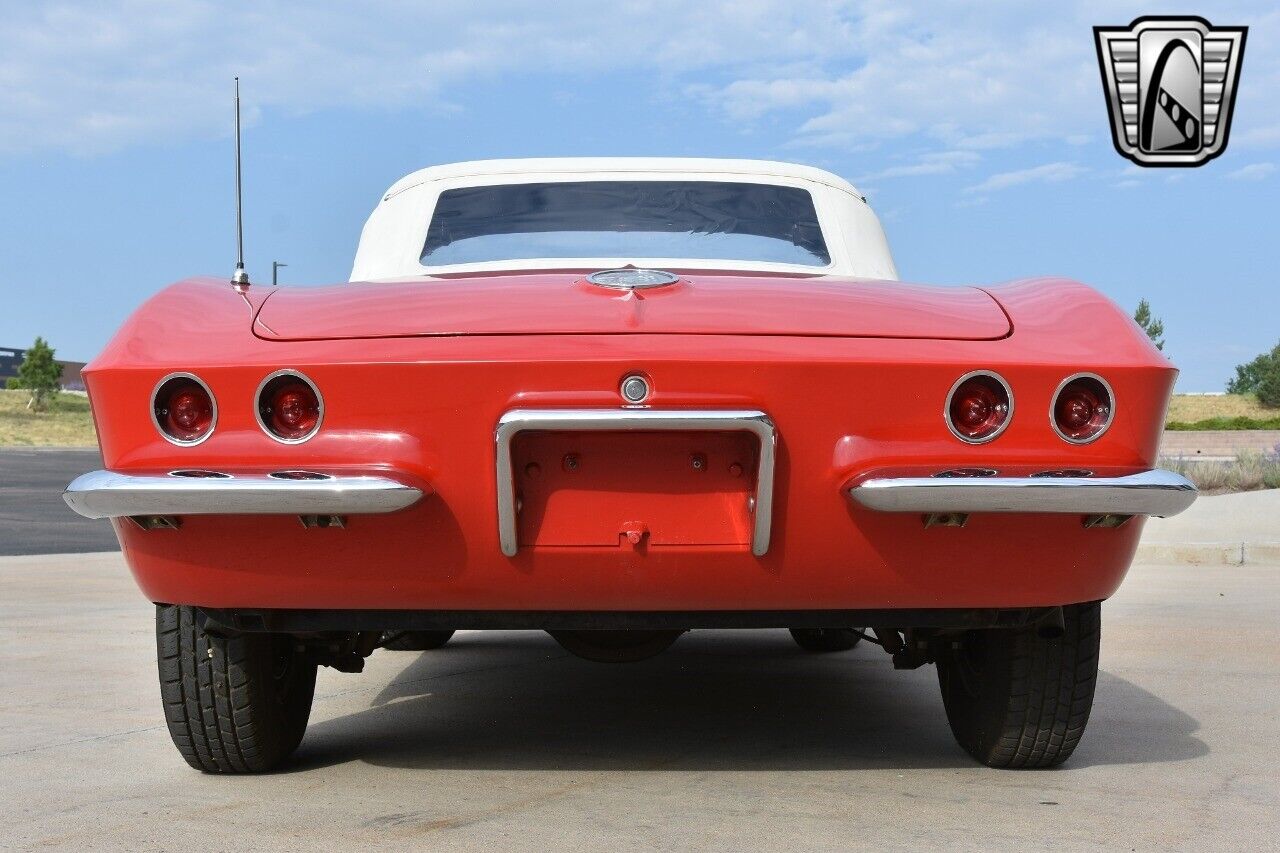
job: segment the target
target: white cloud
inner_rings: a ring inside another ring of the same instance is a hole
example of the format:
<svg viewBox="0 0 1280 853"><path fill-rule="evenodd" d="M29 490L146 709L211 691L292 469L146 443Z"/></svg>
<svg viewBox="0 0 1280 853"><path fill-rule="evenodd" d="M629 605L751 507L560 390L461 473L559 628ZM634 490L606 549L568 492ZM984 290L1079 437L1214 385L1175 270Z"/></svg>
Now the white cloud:
<svg viewBox="0 0 1280 853"><path fill-rule="evenodd" d="M535 5L508 0L470 0L465 4L391 1L350 4L296 4L279 0L52 0L7 4L0 36L0 152L48 148L92 152L140 142L225 133L229 80L237 72L246 79L246 106L300 113L334 107L446 109L461 103L460 89L473 80L532 73L590 75L618 71L649 73L657 84L696 99L738 125L783 120L798 144L851 148L913 135L936 141L939 152L1000 148L1042 138L1077 145L1106 132L1091 26L1126 22L1130 15L1098 4L1019 4L1006 0L913 6L885 0L703 0L635 0L615 4L570 0ZM1234 145L1280 144L1280 129L1249 123L1254 116L1274 124L1280 80L1280 55L1262 46L1280 42L1280 13L1262 0L1242 0L1242 7L1220 22L1251 25ZM926 173L943 166L922 160L890 168Z"/></svg>
<svg viewBox="0 0 1280 853"><path fill-rule="evenodd" d="M983 193L1002 190L1015 186L1030 183L1059 182L1071 180L1084 174L1089 170L1077 164L1068 162L1054 162L1035 167L994 174L981 183L968 188L969 193Z"/></svg>
<svg viewBox="0 0 1280 853"><path fill-rule="evenodd" d="M447 109L463 84L506 74L646 70L663 79L677 80L717 68L747 69L757 62L795 71L794 61L818 61L848 44L838 4L791 4L781 0L730 0L693 4L672 0L638 0L604 10L599 3L581 0L534 5L501 0L472 0L466 4L394 2L345 4L294 4L277 0L64 0L48 3L6 4L4 26L0 28L0 152L53 148L90 153L145 141L226 133L232 76L244 78L246 117L252 123L256 107L301 113L333 107Z"/></svg>
<svg viewBox="0 0 1280 853"><path fill-rule="evenodd" d="M1258 181L1266 179L1276 172L1276 166L1269 162L1262 162L1247 165L1241 168L1227 174L1226 177L1237 180L1254 181Z"/></svg>
<svg viewBox="0 0 1280 853"><path fill-rule="evenodd" d="M854 182L860 184L886 178L947 174L953 173L958 168L971 167L981 159L976 153L966 150L949 151L933 152L922 154L914 163L891 166L876 172L856 178Z"/></svg>
<svg viewBox="0 0 1280 853"><path fill-rule="evenodd" d="M732 117L747 118L803 105L815 108L818 113L799 123L799 135L839 143L849 138L891 138L919 132L934 136L951 148L993 148L1017 144L1029 138L1075 138L1099 117L1102 106L1091 29L1094 13L1050 3L1012 9L1002 2L958 6L927 4L908 11L893 3L868 3L848 24L853 37L838 62L819 63L803 75L786 76L767 72L734 81L711 92L708 98Z"/></svg>
<svg viewBox="0 0 1280 853"><path fill-rule="evenodd" d="M749 120L803 109L813 113L797 122L797 136L818 145L840 145L920 134L937 139L948 150L1012 147L1032 140L1048 140L1072 146L1096 144L1109 135L1092 31L1094 25L1127 23L1141 9L1117 10L1105 4L1020 4L987 0L964 4L864 3L847 22L853 37L844 53L812 62L799 73L767 68L719 87L704 87L700 94L734 120ZM1211 14L1215 24L1248 24L1251 30L1232 144L1270 146L1280 144L1280 124L1256 128L1254 118L1273 123L1280 106L1280 12L1272 1L1246 0L1232 10Z"/></svg>

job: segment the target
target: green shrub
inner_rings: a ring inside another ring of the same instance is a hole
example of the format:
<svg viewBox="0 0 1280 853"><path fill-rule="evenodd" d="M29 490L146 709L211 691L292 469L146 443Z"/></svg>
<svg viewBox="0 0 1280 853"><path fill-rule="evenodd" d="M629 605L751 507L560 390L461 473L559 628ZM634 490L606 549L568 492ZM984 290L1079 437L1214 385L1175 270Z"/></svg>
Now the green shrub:
<svg viewBox="0 0 1280 853"><path fill-rule="evenodd" d="M1271 489L1280 488L1280 465L1273 465L1264 471L1262 479L1264 488Z"/></svg>
<svg viewBox="0 0 1280 853"><path fill-rule="evenodd" d="M1275 357L1270 370L1266 372L1260 381L1256 393L1257 399L1262 405L1268 408L1280 408L1280 357Z"/></svg>
<svg viewBox="0 0 1280 853"><path fill-rule="evenodd" d="M1271 351L1260 355L1250 362L1237 366L1237 376L1227 382L1227 393L1255 393L1260 404L1269 408L1280 408L1280 342Z"/></svg>
<svg viewBox="0 0 1280 853"><path fill-rule="evenodd" d="M1202 461L1194 459L1177 458L1163 459L1161 465L1187 477L1202 491L1208 493L1231 493L1276 488L1280 488L1280 451L1264 454L1247 452L1240 454L1237 459L1228 461Z"/></svg>
<svg viewBox="0 0 1280 853"><path fill-rule="evenodd" d="M1257 419L1243 416L1217 417L1190 422L1182 421L1170 421L1165 426L1165 430L1176 431L1235 430L1273 430L1280 429L1280 416L1264 419Z"/></svg>

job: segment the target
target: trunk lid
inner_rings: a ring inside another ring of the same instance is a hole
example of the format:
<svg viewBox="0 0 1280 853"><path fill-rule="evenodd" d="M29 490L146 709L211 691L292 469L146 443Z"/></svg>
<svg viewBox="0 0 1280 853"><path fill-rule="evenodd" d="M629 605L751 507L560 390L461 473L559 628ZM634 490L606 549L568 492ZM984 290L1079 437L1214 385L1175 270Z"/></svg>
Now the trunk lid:
<svg viewBox="0 0 1280 853"><path fill-rule="evenodd" d="M281 341L467 335L659 334L753 335L988 340L1006 337L1012 329L1003 309L983 290L971 287L942 287L826 276L685 273L677 284L645 290L615 290L587 283L582 272L493 274L314 287L283 288L273 291L258 314L254 332L262 338Z"/></svg>

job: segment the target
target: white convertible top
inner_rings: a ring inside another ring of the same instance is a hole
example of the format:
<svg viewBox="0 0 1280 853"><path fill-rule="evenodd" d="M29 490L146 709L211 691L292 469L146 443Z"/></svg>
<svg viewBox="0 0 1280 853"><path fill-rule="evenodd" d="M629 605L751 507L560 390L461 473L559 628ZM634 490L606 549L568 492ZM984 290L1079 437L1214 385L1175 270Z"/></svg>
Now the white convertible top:
<svg viewBox="0 0 1280 853"><path fill-rule="evenodd" d="M481 160L431 166L411 173L393 184L384 196L384 200L417 185L434 180L500 175L504 176L521 175L533 172L542 175L567 173L575 175L585 172L603 172L613 174L654 172L712 174L730 176L789 178L823 184L856 195L860 195L854 186L842 178L818 168L776 161L705 158L617 157L566 157Z"/></svg>
<svg viewBox="0 0 1280 853"><path fill-rule="evenodd" d="M647 266L692 269L741 269L897 279L897 274L880 223L856 188L846 180L819 168L773 161L702 158L608 157L481 160L434 166L418 170L393 183L365 224L353 268L351 280L367 281L498 270L562 268L611 268L639 262ZM810 191L832 262L826 268L777 263L668 258L539 258L433 267L422 264L420 257L436 201L443 191L464 187L566 181L619 180L674 180L747 182L798 187Z"/></svg>

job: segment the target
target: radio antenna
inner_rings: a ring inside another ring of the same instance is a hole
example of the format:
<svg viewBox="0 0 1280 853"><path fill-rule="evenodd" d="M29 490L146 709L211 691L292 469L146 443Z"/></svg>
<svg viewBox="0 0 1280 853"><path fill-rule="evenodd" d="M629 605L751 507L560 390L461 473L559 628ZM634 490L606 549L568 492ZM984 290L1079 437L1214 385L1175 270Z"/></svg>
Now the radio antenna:
<svg viewBox="0 0 1280 853"><path fill-rule="evenodd" d="M238 289L246 288L251 284L244 266L243 235L242 187L241 170L241 130L239 80L238 75L235 79L235 172L236 206L237 259L231 282Z"/></svg>

